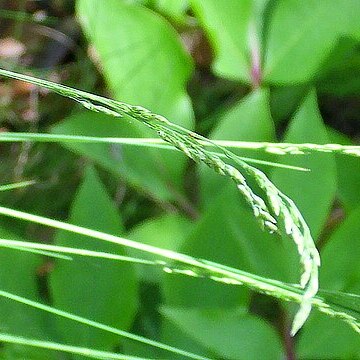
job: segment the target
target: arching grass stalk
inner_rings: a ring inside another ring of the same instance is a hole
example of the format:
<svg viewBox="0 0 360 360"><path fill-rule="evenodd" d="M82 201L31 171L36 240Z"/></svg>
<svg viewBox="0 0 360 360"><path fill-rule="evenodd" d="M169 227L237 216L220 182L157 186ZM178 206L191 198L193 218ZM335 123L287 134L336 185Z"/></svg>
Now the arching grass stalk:
<svg viewBox="0 0 360 360"><path fill-rule="evenodd" d="M75 225L7 208L0 207L0 214L70 232L124 246L162 258L146 261L146 265L161 267L166 273L177 274L205 279L236 286L245 285L257 292L271 296L281 300L299 303L303 302L304 290L298 286L263 277L207 260L196 258L183 254L149 245ZM321 290L319 295L314 296L311 300L313 306L325 314L345 321L356 331L360 333L360 295ZM86 256L95 256L110 260L142 262L142 259L132 258L120 258L112 254L93 252L86 249L81 249L31 243L26 243L8 240L2 240L4 245L12 245L17 250L23 251L23 248L49 250L55 252ZM92 321L19 296L0 290L0 295L18 302L79 322L107 331L114 332L121 336L134 338L131 334L125 333ZM137 340L147 344L157 346L150 340L135 336Z"/></svg>
<svg viewBox="0 0 360 360"><path fill-rule="evenodd" d="M296 245L299 254L302 271L300 286L305 290L302 299L299 310L295 317L292 328L292 334L296 333L306 320L311 310L312 299L318 291L318 268L320 264L320 258L311 236L309 228L293 201L285 195L260 171L239 158L230 151L193 132L172 123L162 116L153 113L149 110L142 107L127 104L88 93L47 81L0 69L0 75L25 81L49 89L78 102L88 109L116 117L121 117L139 121L155 131L163 140L179 149L196 162L202 162L221 175L231 178L235 183L238 190L252 210L261 227L272 233L276 232L281 235L292 239ZM237 167L229 164L220 157L207 149L204 143L213 145L227 158L236 162ZM247 179L253 179L262 191L259 195L248 185Z"/></svg>

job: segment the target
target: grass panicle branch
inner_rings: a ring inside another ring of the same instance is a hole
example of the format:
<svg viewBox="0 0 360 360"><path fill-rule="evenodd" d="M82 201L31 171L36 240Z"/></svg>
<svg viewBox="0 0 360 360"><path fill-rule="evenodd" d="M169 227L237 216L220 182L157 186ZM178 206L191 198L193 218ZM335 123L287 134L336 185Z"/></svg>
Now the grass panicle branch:
<svg viewBox="0 0 360 360"><path fill-rule="evenodd" d="M164 117L140 106L136 106L105 98L61 85L29 76L0 69L0 75L29 82L56 92L63 96L70 98L80 103L87 109L113 116L136 120L146 125L157 133L161 139L180 150L187 156L195 161L204 163L221 175L231 178L235 183L237 188L252 210L261 227L271 233L275 232L293 240L297 247L299 253L302 270L300 285L305 291L300 305L300 309L295 317L292 329L292 334L296 333L306 320L311 309L312 300L318 291L318 268L320 264L320 258L307 225L296 206L291 200L271 183L264 173L250 165L225 148L191 131L172 123ZM228 159L236 162L237 167L231 165L218 155L208 150L206 145L212 145ZM248 179L254 180L261 190L260 193L256 193L248 184Z"/></svg>

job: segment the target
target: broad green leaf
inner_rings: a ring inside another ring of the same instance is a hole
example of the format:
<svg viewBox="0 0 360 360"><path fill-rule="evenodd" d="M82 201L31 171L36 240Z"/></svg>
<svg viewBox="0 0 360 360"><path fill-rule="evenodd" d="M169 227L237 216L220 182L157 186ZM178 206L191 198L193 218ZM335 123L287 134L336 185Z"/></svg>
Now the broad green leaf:
<svg viewBox="0 0 360 360"><path fill-rule="evenodd" d="M264 77L267 82L288 84L293 83L306 82L314 78L321 64L330 53L339 38L343 35L349 35L358 38L360 31L357 15L360 11L360 2L356 0L310 0L306 1L298 0L279 0L274 6L268 29L267 40L267 47L264 60Z"/></svg>
<svg viewBox="0 0 360 360"><path fill-rule="evenodd" d="M103 2L92 0L77 0L77 11L84 30L98 53L103 73L116 99L135 105L139 104L171 119L176 123L192 128L192 119L190 103L185 91L185 87L192 71L192 63L182 46L179 37L171 26L158 15L143 7L128 4L124 1L110 0Z"/></svg>
<svg viewBox="0 0 360 360"><path fill-rule="evenodd" d="M127 329L133 320L137 306L137 282L132 265L110 262L103 259L79 260L71 262L57 261L50 278L50 285L54 306L97 321L116 327ZM118 234L122 232L122 226L120 216L93 168L89 167L85 170L84 178L72 205L70 222L80 225L93 227L111 234ZM113 334L102 332L90 327L86 327L58 318L58 330L62 337L67 341L83 346L89 346L96 349L111 350L118 341L118 337ZM79 235L59 232L56 237L56 245L72 246L97 251L105 251L121 255L127 254L123 249L115 245L91 240Z"/></svg>
<svg viewBox="0 0 360 360"><path fill-rule="evenodd" d="M331 94L340 97L355 95L360 94L360 84L359 80L360 74L360 57L359 42L352 38L345 37L340 39L337 45L322 65L320 71L316 77L316 85L319 93Z"/></svg>
<svg viewBox="0 0 360 360"><path fill-rule="evenodd" d="M215 354L197 341L192 337L179 329L170 319L165 316L161 315L161 338L163 342L170 344L179 348L187 349L192 352L197 354L201 354L206 357L211 359L215 359ZM182 357L175 354L173 358L172 356L172 360L182 360Z"/></svg>
<svg viewBox="0 0 360 360"><path fill-rule="evenodd" d="M265 322L255 316L244 313L243 309L235 308L226 310L222 309L185 309L169 307L163 307L160 312L183 332L204 346L208 348L221 358L235 360L247 359L246 360L263 358L266 352L266 358L271 359L279 359L284 356L280 339L276 333L275 329Z"/></svg>
<svg viewBox="0 0 360 360"><path fill-rule="evenodd" d="M360 204L360 162L359 158L335 153L337 172L337 178L338 188L337 190L339 199L346 210L352 210ZM353 145L352 141L344 135L332 129L329 129L329 137L331 142L344 145Z"/></svg>
<svg viewBox="0 0 360 360"><path fill-rule="evenodd" d="M356 292L360 290L360 264L359 260L360 256L360 207L355 208L338 227L327 241L322 253L322 265L323 269L320 274L321 286L326 289L341 291L345 291Z"/></svg>
<svg viewBox="0 0 360 360"><path fill-rule="evenodd" d="M334 199L336 188L336 175L335 160L333 154L314 154L305 157L293 155L289 156L285 155L281 157L282 162L311 169L311 172L303 173L275 170L272 179L277 186L291 198L295 201L308 224L315 240L318 237L326 220ZM290 123L289 127L285 135L284 142L312 142L322 144L329 142L326 130L318 110L315 91L311 91L306 97Z"/></svg>
<svg viewBox="0 0 360 360"><path fill-rule="evenodd" d="M1 261L0 273L1 289L17 293L34 300L39 300L40 298L38 291L37 276L37 272L40 268L42 264L42 258L38 255L11 249L1 248L0 255L0 263ZM35 336L50 340L54 333L51 326L47 322L48 316L34 309L26 308L5 298L0 298L0 328L5 332L22 336ZM17 345L7 344L3 349L7 359L22 358L27 358L35 360L50 359L54 359L53 354L49 351L44 350L42 351ZM0 237L10 239L23 240L17 235L8 230L2 221L0 224Z"/></svg>
<svg viewBox="0 0 360 360"><path fill-rule="evenodd" d="M182 22L183 20L184 15L189 5L189 0L156 0L156 4L157 10L161 12L166 14L172 18L178 21Z"/></svg>
<svg viewBox="0 0 360 360"><path fill-rule="evenodd" d="M336 360L358 359L360 355L360 339L359 334L355 333L348 325L338 320L327 317L323 314L316 313L308 321L305 325L299 337L296 348L299 358L304 359L338 359Z"/></svg>
<svg viewBox="0 0 360 360"><path fill-rule="evenodd" d="M201 22L207 33L215 51L216 58L214 66L214 70L218 75L232 79L239 79L247 83L251 82L251 64L249 50L249 27L252 14L253 5L251 0L227 0L226 3L216 0L192 0L192 4L196 15Z"/></svg>
<svg viewBox="0 0 360 360"><path fill-rule="evenodd" d="M103 167L114 175L122 177L132 186L152 198L162 201L167 201L175 196L176 190L170 190L171 186L170 174L167 172L162 163L162 153L154 151L153 149L146 149L122 146L118 144L94 144L68 143L63 145L90 159ZM53 132L57 134L64 134L96 136L125 137L131 136L132 132L128 129L126 120L121 119L118 121L113 118L99 113L79 112L53 127ZM183 160L183 155L176 153L172 155L175 162ZM137 157L135 162L133 157Z"/></svg>
<svg viewBox="0 0 360 360"><path fill-rule="evenodd" d="M128 235L128 238L142 243L155 246L161 248L176 251L180 248L184 239L189 233L192 227L191 221L182 216L176 215L165 215L158 218L148 220L134 227ZM163 272L158 269L141 266L138 266L142 280L157 283ZM132 251L128 252L138 257L138 252ZM149 260L153 260L153 256L149 255ZM146 256L142 256L142 260L146 258Z"/></svg>
<svg viewBox="0 0 360 360"><path fill-rule="evenodd" d="M271 112L275 122L279 123L289 119L297 109L304 98L307 94L309 90L309 85L289 85L291 86L274 87L271 92L270 105L271 103Z"/></svg>
<svg viewBox="0 0 360 360"><path fill-rule="evenodd" d="M214 139L225 140L262 141L272 141L275 137L275 131L273 122L271 118L269 99L269 91L266 89L259 89L251 93L224 114L218 122L217 125L211 134L211 138Z"/></svg>
<svg viewBox="0 0 360 360"><path fill-rule="evenodd" d="M296 257L296 249L292 242L285 238L263 231L259 227L251 212L248 208L237 195L236 190L231 186L223 189L220 193L215 196L211 206L219 213L229 214L227 221L232 232L236 239L236 246L239 247L243 263L241 269L266 277L283 281L289 283L297 283L300 271ZM221 222L217 226L222 227ZM208 210L211 211L209 206Z"/></svg>
<svg viewBox="0 0 360 360"><path fill-rule="evenodd" d="M194 227L191 233L184 241L179 251L183 253L217 262L242 269L249 268L248 264L241 251L238 240L238 235L234 230L232 225L234 220L229 214L226 209L217 207L219 201L206 211ZM240 287L235 287L219 283L215 283L206 279L186 277L173 274L166 274L163 284L164 295L166 300L166 305L181 307L194 307L198 306L211 307L223 306L228 307L236 306L247 301L246 291Z"/></svg>
<svg viewBox="0 0 360 360"><path fill-rule="evenodd" d="M192 71L192 64L190 58L183 48L179 37L167 22L158 15L143 7L115 0L104 1L90 0L77 0L77 12L84 30L99 56L100 66L107 82L115 98L135 105L139 104L167 117L176 123L189 128L193 128L193 116L190 101L185 89L186 84ZM156 198L164 199L163 193L167 193L166 200L175 198L168 191L166 184L171 178L171 187L179 190L186 159L173 154L159 154L156 160L147 152L133 150L122 154L126 162L133 165L132 173L138 183L148 190L150 179L152 196ZM144 127L136 123L126 124L122 121L123 131L131 137L148 137L151 133ZM162 172L154 174L154 169L160 168ZM160 188L160 195L156 194ZM84 126L88 125L87 121Z"/></svg>

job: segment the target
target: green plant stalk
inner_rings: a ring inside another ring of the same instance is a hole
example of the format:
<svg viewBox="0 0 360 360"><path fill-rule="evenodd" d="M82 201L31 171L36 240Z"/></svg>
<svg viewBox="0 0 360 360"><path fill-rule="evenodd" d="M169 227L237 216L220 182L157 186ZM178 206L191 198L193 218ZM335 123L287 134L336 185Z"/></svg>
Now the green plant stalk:
<svg viewBox="0 0 360 360"><path fill-rule="evenodd" d="M60 134L32 133L19 133L5 132L0 134L0 142L26 142L31 141L35 142L58 143L104 143L109 144L109 143L133 146L150 147L168 150L174 150L178 151L180 150L160 139L150 138L126 138L104 137L81 136ZM305 168L267 161L244 157L236 156L241 160L252 163L298 171L311 171ZM213 153L220 157L226 158L226 155L219 153Z"/></svg>
<svg viewBox="0 0 360 360"><path fill-rule="evenodd" d="M39 348L64 352L76 355L80 355L96 359L100 359L105 360L105 359L114 360L153 360L149 358L143 358L104 351L90 349L88 348L68 345L52 342L26 338L25 337L10 335L11 334L0 333L0 341L3 343L9 343L13 344L29 346Z"/></svg>
<svg viewBox="0 0 360 360"><path fill-rule="evenodd" d="M46 312L74 321L108 332L139 342L152 346L177 354L190 358L197 360L209 360L211 359L201 356L155 341L109 326L98 322L81 317L65 311L60 310L55 308L8 292L0 290L0 296Z"/></svg>
<svg viewBox="0 0 360 360"><path fill-rule="evenodd" d="M199 259L173 251L162 249L149 245L82 227L39 216L3 207L0 207L0 214L27 221L79 234L139 250L140 251L150 253L171 260L170 262L161 260L155 260L154 264L163 268L163 270L169 273L210 279L215 281L232 285L245 285L257 292L261 293L286 301L301 303L304 297L304 290L298 287L274 280L255 275L247 272L202 259ZM353 312L347 308L333 301L327 302L324 297L316 296L309 299L312 305L320 311L329 315L340 319L346 322L360 333L360 312L355 311ZM53 312L53 308L40 305L43 310ZM8 293L0 292L0 296L8 296ZM19 297L13 297L14 300L19 301ZM79 318L74 315L73 321Z"/></svg>
<svg viewBox="0 0 360 360"><path fill-rule="evenodd" d="M300 143L282 143L260 142L252 142L228 140L212 140L211 142L198 140L204 146L212 148L218 146L229 149L240 149L257 150L279 155L307 155L313 152L335 153L345 155L360 156L360 146L352 145L328 144ZM156 138L127 138L105 137L80 136L72 135L45 134L41 133L34 134L30 133L17 133L5 132L0 134L1 141L17 142L26 141L51 142L80 142L89 143L93 142L98 143L117 143L126 145L130 145L161 148L174 150L174 146L169 146L166 141Z"/></svg>
<svg viewBox="0 0 360 360"><path fill-rule="evenodd" d="M32 180L28 181L26 181L14 183L8 184L0 185L0 192L3 191L7 191L21 188L26 187L32 185L36 183L36 181Z"/></svg>
<svg viewBox="0 0 360 360"><path fill-rule="evenodd" d="M246 163L228 150L193 132L172 123L162 116L154 113L140 106L135 106L116 101L47 81L0 69L0 75L29 82L56 92L63 96L70 98L80 103L87 109L116 117L131 119L139 121L155 131L162 139L179 149L196 162L202 162L221 175L231 178L235 183L238 190L250 207L260 226L271 233L275 232L293 240L297 247L303 272L300 281L301 286L305 291L300 304L300 308L295 317L291 331L293 335L300 329L306 320L311 310L311 300L316 294L318 290L318 268L320 264L320 258L309 229L301 214L293 202L278 190L262 172ZM203 142L215 145L217 149L229 159L236 162L239 168L232 166L213 153L207 150ZM262 190L265 200L260 196L248 185L246 176L252 178Z"/></svg>
<svg viewBox="0 0 360 360"><path fill-rule="evenodd" d="M48 256L55 256L60 257L60 254L69 254L88 257L102 258L104 259L121 261L126 262L136 263L144 265L153 265L157 263L153 261L140 259L132 257L119 255L105 252L91 251L91 250L68 247L53 245L14 240L4 239L0 239L0 247L4 247L24 251L42 251L41 254ZM72 260L71 257L64 256L61 258L68 260Z"/></svg>

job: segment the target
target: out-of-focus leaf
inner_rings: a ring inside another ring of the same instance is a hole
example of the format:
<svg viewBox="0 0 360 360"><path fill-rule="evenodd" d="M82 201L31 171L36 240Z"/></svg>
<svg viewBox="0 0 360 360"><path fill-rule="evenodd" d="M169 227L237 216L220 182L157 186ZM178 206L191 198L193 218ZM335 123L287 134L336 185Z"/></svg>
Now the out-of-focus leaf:
<svg viewBox="0 0 360 360"><path fill-rule="evenodd" d="M164 13L168 15L173 19L181 21L189 5L189 0L157 0L156 3L157 8L159 11Z"/></svg>
<svg viewBox="0 0 360 360"><path fill-rule="evenodd" d="M282 346L279 338L274 329L264 321L254 316L246 314L243 309L236 308L232 309L183 309L168 307L163 307L160 312L183 332L204 346L208 348L221 358L237 360L247 359L246 360L263 358L265 354L267 359L280 359L283 355Z"/></svg>
<svg viewBox="0 0 360 360"><path fill-rule="evenodd" d="M319 295L324 299L326 303L331 303L335 305L349 310L348 314L350 315L352 314L354 318L358 319L360 322L360 295L355 294L351 293L336 291L324 290L320 290ZM351 288L355 288L358 287L358 281L356 281L352 284Z"/></svg>
<svg viewBox="0 0 360 360"><path fill-rule="evenodd" d="M149 220L133 228L127 237L130 239L143 243L165 249L176 251L179 249L184 239L192 229L192 225L191 221L182 216L176 215L164 215L164 216L154 219ZM161 269L145 267L140 265L139 268L142 280L153 282L158 282L162 272ZM140 258L144 259L148 258L153 261L154 257L150 255L142 254ZM133 250L129 250L130 255L137 256L140 254Z"/></svg>
<svg viewBox="0 0 360 360"><path fill-rule="evenodd" d="M360 163L359 158L340 154L335 154L337 172L338 192L338 196L342 204L347 211L355 208L360 204ZM353 145L350 139L344 135L332 129L328 130L330 142L345 145Z"/></svg>
<svg viewBox="0 0 360 360"><path fill-rule="evenodd" d="M112 0L101 2L94 0L77 0L77 12L85 32L93 45L98 56L99 65L111 90L116 99L133 104L139 104L150 109L154 112L165 116L174 122L190 129L193 125L193 114L189 98L186 93L185 87L192 70L191 60L183 48L176 32L157 14L143 7L122 1ZM154 196L160 188L160 195L166 188L165 183L171 180L172 186L179 191L180 180L185 164L185 158L172 153L158 155L157 160L146 151L133 149L122 154L125 161L133 165L132 171L138 183L147 188L151 179L151 191ZM142 137L153 136L145 127L139 124L122 122L123 127L128 136ZM166 199L173 198L166 189ZM155 172L159 167L163 170Z"/></svg>
<svg viewBox="0 0 360 360"><path fill-rule="evenodd" d="M267 47L264 60L264 75L266 81L274 83L293 83L306 82L314 78L319 67L334 47L341 35L349 35L359 39L360 31L357 15L360 11L360 3L356 0L325 0L321 1L313 0L304 1L300 0L280 0L274 4L269 24L268 33L266 41Z"/></svg>
<svg viewBox="0 0 360 360"><path fill-rule="evenodd" d="M296 86L289 86L275 87L271 92L270 105L271 103L271 112L275 122L281 122L289 119L299 106L299 105L307 94L309 90L309 86L305 85L298 85Z"/></svg>
<svg viewBox="0 0 360 360"><path fill-rule="evenodd" d="M179 327L175 325L176 324L167 317L163 316L161 318L161 337L163 342L170 344L179 348L186 349L197 354L200 354L209 358L212 359L215 357L214 353L205 346L203 346L191 336L183 331L181 331ZM182 360L182 357L178 356L175 353L173 358L172 356L172 360Z"/></svg>
<svg viewBox="0 0 360 360"><path fill-rule="evenodd" d="M352 211L342 224L337 228L327 242L322 252L322 269L320 276L321 286L326 289L355 292L360 290L360 230L360 206Z"/></svg>
<svg viewBox="0 0 360 360"><path fill-rule="evenodd" d="M123 264L111 262L101 259L86 261L77 259L71 262L58 261L50 278L51 293L55 307L119 328L128 329L133 319L137 306L137 281L135 277L134 268L131 264ZM123 231L119 214L109 198L94 169L90 167L85 172L84 180L79 189L71 208L70 222L78 225L87 226L113 234L119 234ZM116 335L104 332L61 319L57 319L58 331L65 340L74 342L78 345L91 347L104 350L113 348L119 339ZM125 255L125 250L113 244L96 241L79 235L60 231L56 238L56 245L71 246L99 251L105 251L121 255Z"/></svg>
<svg viewBox="0 0 360 360"><path fill-rule="evenodd" d="M339 96L348 96L360 94L360 55L359 42L351 38L341 38L336 46L329 56L321 66L321 68L316 80L317 84L317 88L319 92Z"/></svg>
<svg viewBox="0 0 360 360"><path fill-rule="evenodd" d="M284 163L311 169L311 172L294 172L275 170L272 178L275 184L286 194L293 199L304 216L312 232L314 239L316 239L323 227L334 199L336 188L336 173L335 160L333 154L319 154L308 156L285 155L281 157L281 161ZM306 97L291 122L284 139L284 142L302 143L306 142L323 144L329 142L328 136L317 107L316 93L312 90Z"/></svg>
<svg viewBox="0 0 360 360"><path fill-rule="evenodd" d="M239 245L238 234L232 225L234 220L231 215L233 208L217 207L221 202L221 200L209 207L209 208L194 227L192 232L184 241L179 251L192 256L206 259L242 269L249 268L246 257L243 254ZM187 277L174 274L166 274L163 283L163 288L166 304L170 306L185 307L195 307L199 306L210 307L233 307L247 302L247 292L244 288L215 282L208 279Z"/></svg>
<svg viewBox="0 0 360 360"><path fill-rule="evenodd" d="M95 0L77 0L77 11L84 29L99 55L100 65L107 81L116 99L133 104L138 104L164 116L188 128L192 126L191 106L185 91L185 87L192 71L192 63L182 46L178 35L160 16L143 7L128 4L124 1L110 0L101 3Z"/></svg>
<svg viewBox="0 0 360 360"><path fill-rule="evenodd" d="M270 112L269 95L269 91L265 89L260 89L255 91L254 91L224 114L211 134L211 139L228 140L259 141L270 141L274 139L275 135L274 127Z"/></svg>
<svg viewBox="0 0 360 360"><path fill-rule="evenodd" d="M170 175L164 167L162 163L162 153L154 151L153 149L122 146L118 144L94 144L68 143L63 145L92 160L103 167L114 175L121 176L132 186L151 197L161 201L165 201L174 197L174 193L170 189ZM53 133L89 136L131 137L133 133L127 126L126 120L122 120L118 121L113 118L100 113L84 112L79 112L53 127ZM184 158L182 154L174 152L172 156L175 162L180 161ZM133 157L136 157L136 161L133 161ZM139 131L135 133L139 136Z"/></svg>
<svg viewBox="0 0 360 360"><path fill-rule="evenodd" d="M360 339L359 334L355 333L348 325L341 321L327 317L323 314L315 313L308 321L305 325L299 337L297 345L297 353L300 358L305 359L354 359L358 359L360 355Z"/></svg>
<svg viewBox="0 0 360 360"><path fill-rule="evenodd" d="M43 262L39 255L20 251L13 249L2 248L0 252L0 275L1 289L25 296L33 300L39 300L37 277L37 271ZM30 309L3 297L0 300L0 326L3 332L24 336L36 336L43 339L52 340L53 332L46 322L47 314L43 314L35 309ZM18 345L6 344L4 350L7 359L23 358L36 360L51 359L55 358L51 351L43 350L39 350ZM7 229L4 223L0 223L0 237L9 239L24 240Z"/></svg>
<svg viewBox="0 0 360 360"><path fill-rule="evenodd" d="M193 9L204 27L214 48L216 55L216 60L214 66L215 71L220 75L232 79L239 79L249 83L251 80L251 68L249 52L249 25L251 20L253 4L250 0L226 0L226 6L223 2L216 0L192 0Z"/></svg>

